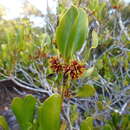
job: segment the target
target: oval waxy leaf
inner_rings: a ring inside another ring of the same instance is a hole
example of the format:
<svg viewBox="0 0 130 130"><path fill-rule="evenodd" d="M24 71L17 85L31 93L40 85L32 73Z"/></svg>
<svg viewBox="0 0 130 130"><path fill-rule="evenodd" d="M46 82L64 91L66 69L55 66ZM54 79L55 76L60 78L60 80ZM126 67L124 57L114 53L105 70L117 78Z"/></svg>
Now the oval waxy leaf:
<svg viewBox="0 0 130 130"><path fill-rule="evenodd" d="M36 99L31 95L27 95L26 97L22 98L17 97L13 99L13 101L11 105L12 111L13 109L13 112L15 115L18 122L20 126L21 130L28 130L28 129L34 118L34 114L35 110Z"/></svg>
<svg viewBox="0 0 130 130"><path fill-rule="evenodd" d="M60 95L58 94L56 94L51 96L39 107L38 116L38 120L39 126L38 130L60 130L60 119L61 105L62 99Z"/></svg>
<svg viewBox="0 0 130 130"><path fill-rule="evenodd" d="M93 118L92 117L88 117L87 119L82 121L80 126L80 130L93 130Z"/></svg>
<svg viewBox="0 0 130 130"><path fill-rule="evenodd" d="M86 85L80 88L79 89L76 95L78 97L87 97L94 96L96 91L93 86L90 85Z"/></svg>
<svg viewBox="0 0 130 130"><path fill-rule="evenodd" d="M81 49L82 46L87 36L88 30L88 17L86 13L83 9L77 8L74 6L73 6L66 12L65 13L60 20L59 26L57 27L56 32L56 42L59 50L62 56L66 59L70 59L75 52Z"/></svg>

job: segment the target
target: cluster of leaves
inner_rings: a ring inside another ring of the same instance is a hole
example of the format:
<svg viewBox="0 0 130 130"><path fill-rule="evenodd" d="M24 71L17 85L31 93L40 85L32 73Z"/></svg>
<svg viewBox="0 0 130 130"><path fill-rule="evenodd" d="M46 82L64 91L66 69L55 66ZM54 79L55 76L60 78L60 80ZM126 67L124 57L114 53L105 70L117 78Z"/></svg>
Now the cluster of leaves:
<svg viewBox="0 0 130 130"><path fill-rule="evenodd" d="M44 103L41 103L36 106L36 99L31 95L29 95L23 98L15 98L13 101L11 106L14 113L19 124L21 130L44 130L42 129L51 130L58 130L60 127L60 118L61 104L61 100L62 100L60 95L56 94L47 99ZM5 130L9 130L9 128L4 118L1 116L0 120L0 124ZM54 111L50 110L52 109L56 110Z"/></svg>
<svg viewBox="0 0 130 130"><path fill-rule="evenodd" d="M28 19L19 19L16 21L8 21L2 20L0 24L0 33L3 35L0 35L0 71L1 79L9 78L11 77L15 83L19 83L19 85L23 87L25 85L36 91L44 94L50 96L42 105L37 102L35 98L31 96L22 99L18 98L14 99L12 105L12 109L22 130L31 130L35 129L42 130L55 130L63 129L90 130L96 129L109 130L124 129L129 130L130 128L129 122L130 118L128 114L130 113L129 105L130 85L130 60L129 31L127 27L129 24L129 15L122 17L127 7L119 1L111 0L109 4L106 2L102 2L98 0L85 1L81 0L77 1L72 1L80 7L72 6L66 10L64 4L60 3L59 10L60 15L58 27L56 27L55 33L53 32L49 35L41 29L37 28L34 28ZM0 124L7 130L7 124L2 116L1 118ZM26 108L27 117L23 114ZM28 101L28 98L31 98L32 102ZM58 96L58 99L54 99Z"/></svg>
<svg viewBox="0 0 130 130"><path fill-rule="evenodd" d="M21 130L44 130L42 129L51 130L62 130L62 127L60 121L60 116L62 101L61 95L57 94L50 96L46 101L45 99L44 103L40 103L40 101L36 106L36 99L31 95L29 95L23 98L14 98L12 103L11 106L14 113L19 124ZM129 130L130 126L129 121L130 123L130 115L126 115L128 114L122 116L117 113L112 113L111 119L107 120L105 125L104 126L96 127L94 126L93 121L94 121L93 117L88 117L84 120L82 121L80 126L80 130L114 130L118 129L125 130ZM0 124L4 129L5 130L9 130L9 127L4 117L2 116L0 116Z"/></svg>
<svg viewBox="0 0 130 130"><path fill-rule="evenodd" d="M1 68L2 68L6 71L5 74L8 75L14 72L15 68L15 65L20 62L21 62L27 65L34 60L40 58L44 58L43 51L45 52L44 47L47 41L49 44L50 40L46 33L45 34L41 32L42 33L36 34L36 33L40 32L38 29L32 28L32 26L29 20L27 19L20 19L22 20L14 21L4 21L6 20L1 21L1 31L3 31L1 37L1 50L0 54L1 58L0 62Z"/></svg>

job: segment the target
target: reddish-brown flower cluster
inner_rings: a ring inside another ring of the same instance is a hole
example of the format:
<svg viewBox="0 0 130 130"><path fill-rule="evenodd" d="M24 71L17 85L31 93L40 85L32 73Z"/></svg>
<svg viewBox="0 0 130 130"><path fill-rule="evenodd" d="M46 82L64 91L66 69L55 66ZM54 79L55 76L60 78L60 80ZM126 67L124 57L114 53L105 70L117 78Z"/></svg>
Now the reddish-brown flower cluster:
<svg viewBox="0 0 130 130"><path fill-rule="evenodd" d="M50 61L51 65L51 67L54 71L58 73L59 72L63 72L64 75L68 75L73 79L78 79L83 73L85 69L85 66L80 64L76 61L72 61L71 64L67 65L69 64L61 64L60 59L59 61L58 57L51 57Z"/></svg>
<svg viewBox="0 0 130 130"><path fill-rule="evenodd" d="M85 69L85 66L80 64L76 61L72 61L70 65L65 65L64 70L64 74L70 74L70 77L73 79L78 79L83 73Z"/></svg>
<svg viewBox="0 0 130 130"><path fill-rule="evenodd" d="M57 72L57 73L63 70L63 67L61 63L60 62L59 58L54 56L55 57L51 57L50 61L51 65L50 67L51 67L53 71Z"/></svg>
<svg viewBox="0 0 130 130"><path fill-rule="evenodd" d="M112 6L113 9L117 9L117 10L122 8L122 6L120 5L116 5Z"/></svg>

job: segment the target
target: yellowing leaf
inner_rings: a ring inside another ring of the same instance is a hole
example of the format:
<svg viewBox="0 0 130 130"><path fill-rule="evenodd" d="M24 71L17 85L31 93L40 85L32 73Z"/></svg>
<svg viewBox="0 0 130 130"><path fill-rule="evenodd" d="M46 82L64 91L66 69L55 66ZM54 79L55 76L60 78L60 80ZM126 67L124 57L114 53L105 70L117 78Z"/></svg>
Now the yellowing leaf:
<svg viewBox="0 0 130 130"><path fill-rule="evenodd" d="M62 122L60 129L61 130L66 130L67 126L66 122L64 122L66 121Z"/></svg>
<svg viewBox="0 0 130 130"><path fill-rule="evenodd" d="M96 48L98 45L98 37L97 32L93 30L92 33L92 47L90 48Z"/></svg>
<svg viewBox="0 0 130 130"><path fill-rule="evenodd" d="M9 128L7 123L4 117L2 116L0 116L0 125L3 129L4 130L9 130Z"/></svg>

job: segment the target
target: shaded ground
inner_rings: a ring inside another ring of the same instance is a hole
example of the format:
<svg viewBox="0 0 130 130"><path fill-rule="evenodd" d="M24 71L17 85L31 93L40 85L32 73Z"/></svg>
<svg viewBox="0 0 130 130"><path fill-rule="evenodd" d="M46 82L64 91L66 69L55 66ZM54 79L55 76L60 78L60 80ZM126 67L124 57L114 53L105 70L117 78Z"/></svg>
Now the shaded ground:
<svg viewBox="0 0 130 130"><path fill-rule="evenodd" d="M5 86L0 86L0 115L3 115L6 119L11 129L12 130L18 130L18 125L17 125L15 117L13 115L11 110L10 109L10 105L13 98L17 96L21 96L15 92L12 87L10 88L9 88ZM0 130L2 130L2 128L0 128Z"/></svg>
<svg viewBox="0 0 130 130"><path fill-rule="evenodd" d="M10 104L11 104L13 98L16 97L22 97L28 94L32 94L36 96L38 96L38 98L42 97L44 96L39 95L39 93L28 90L21 88L15 84L10 80L6 80L4 81L0 81L0 115L3 115L6 119L11 129L12 130L19 130L18 125L16 121L15 117L12 112L10 108ZM0 129L1 130L2 130L1 126ZM42 100L42 99L43 98L39 99Z"/></svg>

